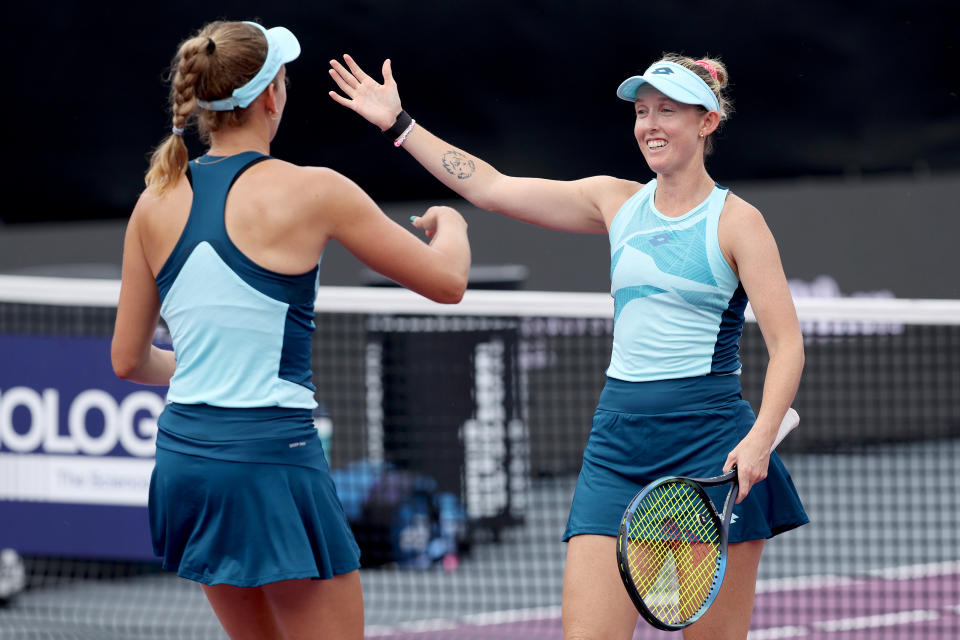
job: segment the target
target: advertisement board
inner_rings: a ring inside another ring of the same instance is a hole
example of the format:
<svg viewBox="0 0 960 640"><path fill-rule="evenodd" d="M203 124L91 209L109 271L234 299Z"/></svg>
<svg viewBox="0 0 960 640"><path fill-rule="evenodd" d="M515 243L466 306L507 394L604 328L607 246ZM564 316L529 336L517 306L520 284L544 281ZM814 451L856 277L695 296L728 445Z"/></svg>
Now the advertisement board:
<svg viewBox="0 0 960 640"><path fill-rule="evenodd" d="M117 379L110 363L110 338L0 335L0 540L0 548L12 548L23 554L135 560L155 560L150 543L146 510L149 482L154 463L156 420L164 406L166 388L144 386Z"/></svg>

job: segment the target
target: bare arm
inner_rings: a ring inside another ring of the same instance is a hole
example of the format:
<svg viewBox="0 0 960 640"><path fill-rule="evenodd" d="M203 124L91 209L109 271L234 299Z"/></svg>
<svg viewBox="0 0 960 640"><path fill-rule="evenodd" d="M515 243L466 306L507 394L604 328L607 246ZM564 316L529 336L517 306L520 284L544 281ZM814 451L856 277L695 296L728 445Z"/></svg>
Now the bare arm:
<svg viewBox="0 0 960 640"><path fill-rule="evenodd" d="M458 212L449 207L432 207L413 221L414 226L423 230L431 240L426 244L388 217L360 187L340 174L328 169L309 169L316 196L314 210L322 219L328 236L334 238L371 269L428 298L441 303L456 303L461 299L467 285L471 258L466 223Z"/></svg>
<svg viewBox="0 0 960 640"><path fill-rule="evenodd" d="M606 233L605 213L624 187L624 182L607 176L598 176L572 181L562 181L506 176L483 160L449 144L417 124L403 143L403 147L438 180L478 207L546 228L583 233ZM382 69L384 80L382 85L366 74L349 55L344 55L346 66L333 59L329 73L346 97L331 90L330 95L336 102L356 112L383 131L391 127L402 109L397 86L392 74L390 60L385 61Z"/></svg>
<svg viewBox="0 0 960 640"><path fill-rule="evenodd" d="M173 353L153 346L152 341L159 319L160 299L155 280L146 260L139 235L139 219L148 199L145 195L138 203L132 215L125 234L122 269L121 288L111 349L111 357L114 370L118 377L145 384L167 386L177 364Z"/></svg>
<svg viewBox="0 0 960 640"><path fill-rule="evenodd" d="M753 428L729 455L725 470L737 465L741 484L741 499L746 496L751 486L766 477L769 460L769 449L775 438L780 422L793 401L798 388L804 363L804 348L798 320L775 240L759 211L737 198L721 218L720 241L733 261L761 330L769 356L760 407Z"/></svg>

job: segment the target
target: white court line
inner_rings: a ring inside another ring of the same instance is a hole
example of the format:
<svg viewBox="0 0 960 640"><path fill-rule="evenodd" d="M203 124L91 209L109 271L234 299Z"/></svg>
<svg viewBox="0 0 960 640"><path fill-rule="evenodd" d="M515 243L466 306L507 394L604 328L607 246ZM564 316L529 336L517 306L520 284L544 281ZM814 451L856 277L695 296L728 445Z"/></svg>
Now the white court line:
<svg viewBox="0 0 960 640"><path fill-rule="evenodd" d="M832 575L811 575L796 577L761 580L757 582L756 593L768 593L786 591L810 589L821 589L833 587L849 586L862 583L861 579Z"/></svg>
<svg viewBox="0 0 960 640"><path fill-rule="evenodd" d="M748 631L747 640L779 640L809 636L809 631L806 627L798 626L784 626L782 627L775 627Z"/></svg>
<svg viewBox="0 0 960 640"><path fill-rule="evenodd" d="M885 627L931 621L939 619L940 615L937 611L929 610L906 611L842 619L813 622L814 627L829 632L846 631Z"/></svg>
<svg viewBox="0 0 960 640"><path fill-rule="evenodd" d="M461 619L464 623L482 626L507 623L558 619L561 615L561 606L549 606L545 607L516 610L497 611L465 615Z"/></svg>
<svg viewBox="0 0 960 640"><path fill-rule="evenodd" d="M874 577L878 577L893 580L901 580L936 577L947 575L960 574L960 561L947 561L940 562L880 569L869 571L868 574Z"/></svg>
<svg viewBox="0 0 960 640"><path fill-rule="evenodd" d="M561 614L560 605L535 608L507 610L470 614L454 619L427 619L386 626L368 626L366 632L367 637L377 637L406 632L420 632L450 630L466 625L480 626L521 622L558 619ZM811 623L816 627L826 631L839 631L889 626L939 619L937 611L918 610ZM770 579L758 581L756 593L763 593L850 586L864 583L863 579L832 575L812 575L789 578ZM875 570L868 572L870 576L891 579L904 579L920 577L932 577L960 572L960 562L943 562ZM747 640L775 640L804 637L810 634L807 626L785 626L751 630ZM960 604L944 608L960 615Z"/></svg>
<svg viewBox="0 0 960 640"><path fill-rule="evenodd" d="M559 619L561 615L561 606L548 606L536 608L487 612L467 615L454 619L434 619L415 621L388 626L371 626L366 628L366 636L371 637L382 636L405 632L418 632L450 630L466 625L484 626L510 623Z"/></svg>
<svg viewBox="0 0 960 640"><path fill-rule="evenodd" d="M391 626L371 626L366 628L365 633L365 637L371 637L384 636L406 632L423 632L453 630L457 628L461 625L454 620L444 619L428 619L399 624Z"/></svg>

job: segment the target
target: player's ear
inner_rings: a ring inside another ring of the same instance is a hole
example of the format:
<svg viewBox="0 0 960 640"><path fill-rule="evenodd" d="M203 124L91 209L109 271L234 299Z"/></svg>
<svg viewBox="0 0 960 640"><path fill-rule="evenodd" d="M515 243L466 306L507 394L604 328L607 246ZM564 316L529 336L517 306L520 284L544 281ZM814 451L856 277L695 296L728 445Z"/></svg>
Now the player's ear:
<svg viewBox="0 0 960 640"><path fill-rule="evenodd" d="M261 98L264 102L264 108L270 116L279 113L279 104L275 82L271 82L261 95Z"/></svg>
<svg viewBox="0 0 960 640"><path fill-rule="evenodd" d="M700 128L700 137L706 137L713 133L719 125L720 121L720 117L718 112L713 110L708 111L702 116Z"/></svg>

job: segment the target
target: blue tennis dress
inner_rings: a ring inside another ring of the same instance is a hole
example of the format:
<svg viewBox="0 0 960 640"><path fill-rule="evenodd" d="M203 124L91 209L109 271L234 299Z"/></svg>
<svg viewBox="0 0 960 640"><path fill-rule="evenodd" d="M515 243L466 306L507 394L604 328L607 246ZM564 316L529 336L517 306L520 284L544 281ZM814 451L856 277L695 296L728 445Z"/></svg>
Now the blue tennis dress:
<svg viewBox="0 0 960 640"><path fill-rule="evenodd" d="M359 569L359 551L338 498L310 411L316 406L311 378L311 340L319 267L301 275L286 275L265 270L245 256L227 236L223 211L230 188L245 170L270 156L248 152L228 157L203 156L189 163L187 174L194 191L192 206L185 229L156 279L161 301L161 314L171 333L177 364L167 397L169 403L158 420L157 455L149 493L149 518L154 549L166 569L202 583L251 587L281 580L305 578L324 579Z"/></svg>
<svg viewBox="0 0 960 640"><path fill-rule="evenodd" d="M728 190L717 185L703 203L679 217L667 217L654 207L657 180L652 180L623 204L610 226L611 262L611 290L614 300L614 338L606 382L596 410L563 540L582 534L616 535L623 512L634 495L649 482L667 475L710 477L720 474L727 455L747 433L755 421L754 411L741 395L739 345L747 302L746 292L720 250L717 232ZM809 522L793 482L778 455L771 454L767 479L755 485L745 500L735 507L729 542L767 538ZM727 487L707 489L715 503L721 506Z"/></svg>

